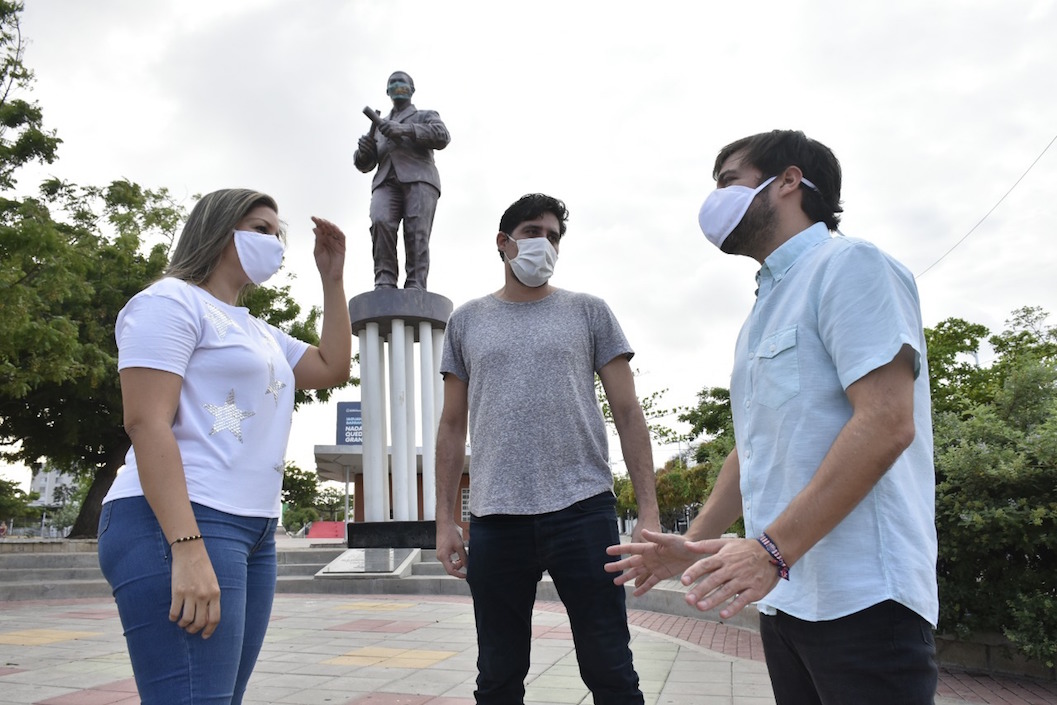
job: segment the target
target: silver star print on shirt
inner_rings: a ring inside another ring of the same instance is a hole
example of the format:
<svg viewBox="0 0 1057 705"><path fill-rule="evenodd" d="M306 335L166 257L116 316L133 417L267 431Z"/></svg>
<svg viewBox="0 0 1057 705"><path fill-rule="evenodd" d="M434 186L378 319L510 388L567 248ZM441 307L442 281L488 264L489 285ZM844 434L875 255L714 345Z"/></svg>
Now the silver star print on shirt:
<svg viewBox="0 0 1057 705"><path fill-rule="evenodd" d="M229 329L234 325L234 321L228 315L212 304L207 302L206 305L206 317L216 330L220 340L224 339Z"/></svg>
<svg viewBox="0 0 1057 705"><path fill-rule="evenodd" d="M265 333L261 336L268 347L273 351L281 354L281 350L278 344L273 336L269 333Z"/></svg>
<svg viewBox="0 0 1057 705"><path fill-rule="evenodd" d="M264 393L267 394L271 394L273 397L276 405L278 404L279 392L287 386L285 383L276 378L275 373L274 363L270 362L268 363L270 382Z"/></svg>
<svg viewBox="0 0 1057 705"><path fill-rule="evenodd" d="M254 411L245 411L238 408L235 403L235 389L230 389L225 404L221 406L207 403L203 406L216 418L210 436L225 430L232 432L241 444L243 440L241 424L242 420L255 415Z"/></svg>

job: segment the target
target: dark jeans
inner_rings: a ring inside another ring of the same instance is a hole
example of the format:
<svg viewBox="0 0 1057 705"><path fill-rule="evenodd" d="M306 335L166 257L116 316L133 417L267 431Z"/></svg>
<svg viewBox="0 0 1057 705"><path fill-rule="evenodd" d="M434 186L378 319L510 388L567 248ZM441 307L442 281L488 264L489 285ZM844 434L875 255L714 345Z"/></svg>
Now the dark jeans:
<svg viewBox="0 0 1057 705"><path fill-rule="evenodd" d="M524 680L529 668L532 612L538 583L545 569L550 575L568 614L581 676L592 693L596 705L639 705L644 702L632 662L624 589L613 584L613 575L605 572L602 565L617 558L605 555L605 547L619 543L612 493L603 493L556 512L531 516L495 515L471 518L467 580L473 597L479 647L476 701L479 705L514 705L524 702Z"/></svg>
<svg viewBox="0 0 1057 705"><path fill-rule="evenodd" d="M103 505L99 526L98 554L102 572L111 585L126 638L137 687L143 705L237 705L241 703L268 626L276 582L275 519L235 516L193 503L192 508L221 589L221 621L209 640L189 633L168 619L171 598L171 550L150 506L142 496L114 500Z"/></svg>
<svg viewBox="0 0 1057 705"><path fill-rule="evenodd" d="M897 602L887 601L840 619L818 622L803 621L780 612L772 616L760 614L760 634L777 705L893 705L932 705L939 677L932 628L922 617Z"/></svg>

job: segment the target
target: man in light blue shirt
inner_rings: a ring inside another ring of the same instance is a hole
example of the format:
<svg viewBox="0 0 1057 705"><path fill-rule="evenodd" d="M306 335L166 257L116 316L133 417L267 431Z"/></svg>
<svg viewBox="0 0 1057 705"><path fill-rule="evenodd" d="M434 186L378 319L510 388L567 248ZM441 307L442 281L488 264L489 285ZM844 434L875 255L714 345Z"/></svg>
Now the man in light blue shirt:
<svg viewBox="0 0 1057 705"><path fill-rule="evenodd" d="M634 579L638 596L662 579L681 574L689 603L729 618L751 602L759 602L761 637L777 703L933 703L938 673L932 632L938 617L931 411L923 329L915 281L906 268L868 242L831 235L839 223L841 171L829 148L795 131L772 131L736 141L719 152L713 173L718 187L704 202L698 219L705 236L725 253L750 256L759 262L757 299L738 337L730 389L736 447L727 458L712 493L684 537L643 533L648 542L609 549L631 556L608 566L619 585ZM744 516L747 539L717 539L740 515Z"/></svg>

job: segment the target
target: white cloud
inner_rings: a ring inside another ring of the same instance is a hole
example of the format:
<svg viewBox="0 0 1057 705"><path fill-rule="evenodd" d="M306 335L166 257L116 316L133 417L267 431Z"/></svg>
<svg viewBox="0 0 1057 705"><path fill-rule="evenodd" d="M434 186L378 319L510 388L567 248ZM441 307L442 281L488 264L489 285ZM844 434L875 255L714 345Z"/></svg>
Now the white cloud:
<svg viewBox="0 0 1057 705"><path fill-rule="evenodd" d="M77 183L102 184L123 176L151 187L168 186L181 198L231 185L252 186L275 194L293 237L287 267L297 273L295 291L306 307L322 300L308 245L309 214L341 223L351 240L346 289L350 297L372 287L367 212L370 179L350 164L356 140L368 128L362 106L387 107L383 84L391 70L406 70L415 78L417 106L439 110L453 135L450 147L436 155L444 187L434 230L430 288L458 304L499 287L503 278L493 243L500 212L525 191L542 190L566 199L572 214L554 284L601 295L611 303L636 351L640 394L667 387L669 404L691 404L699 388L727 384L735 335L752 301L754 264L722 256L696 230L696 209L710 188L713 155L734 138L777 127L801 129L832 147L844 165L845 232L874 241L919 273L934 262L985 214L1054 136L1057 112L1050 88L1057 51L1057 5L1053 2L762 2L734 7L713 3L428 3L409 0L222 2L199 0L34 0L23 13L23 29L46 123L64 139L59 162L44 170ZM926 326L955 315L998 329L1013 308L1037 304L1057 314L1054 247L1056 147L977 231L919 281ZM289 457L310 468L314 443L330 443L334 408L299 411Z"/></svg>

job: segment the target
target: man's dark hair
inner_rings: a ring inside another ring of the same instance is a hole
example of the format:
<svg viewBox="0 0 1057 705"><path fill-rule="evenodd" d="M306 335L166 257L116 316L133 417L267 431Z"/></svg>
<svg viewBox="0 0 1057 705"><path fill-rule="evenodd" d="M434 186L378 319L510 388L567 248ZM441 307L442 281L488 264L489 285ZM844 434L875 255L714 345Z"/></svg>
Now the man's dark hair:
<svg viewBox="0 0 1057 705"><path fill-rule="evenodd" d="M830 230L837 230L843 210L840 202L841 178L841 168L839 162L831 150L820 142L810 139L802 131L776 130L740 139L724 147L717 156L712 177L718 179L723 163L736 153L743 153L745 163L759 169L765 179L778 175L789 166L798 166L805 178L814 183L818 192L802 183L802 209L811 220L824 222Z"/></svg>
<svg viewBox="0 0 1057 705"><path fill-rule="evenodd" d="M532 193L521 197L504 212L499 225L499 231L509 235L523 222L533 220L548 212L554 214L559 223L559 236L564 236L566 229L566 222L569 216L568 210L562 201L553 197L539 193Z"/></svg>

